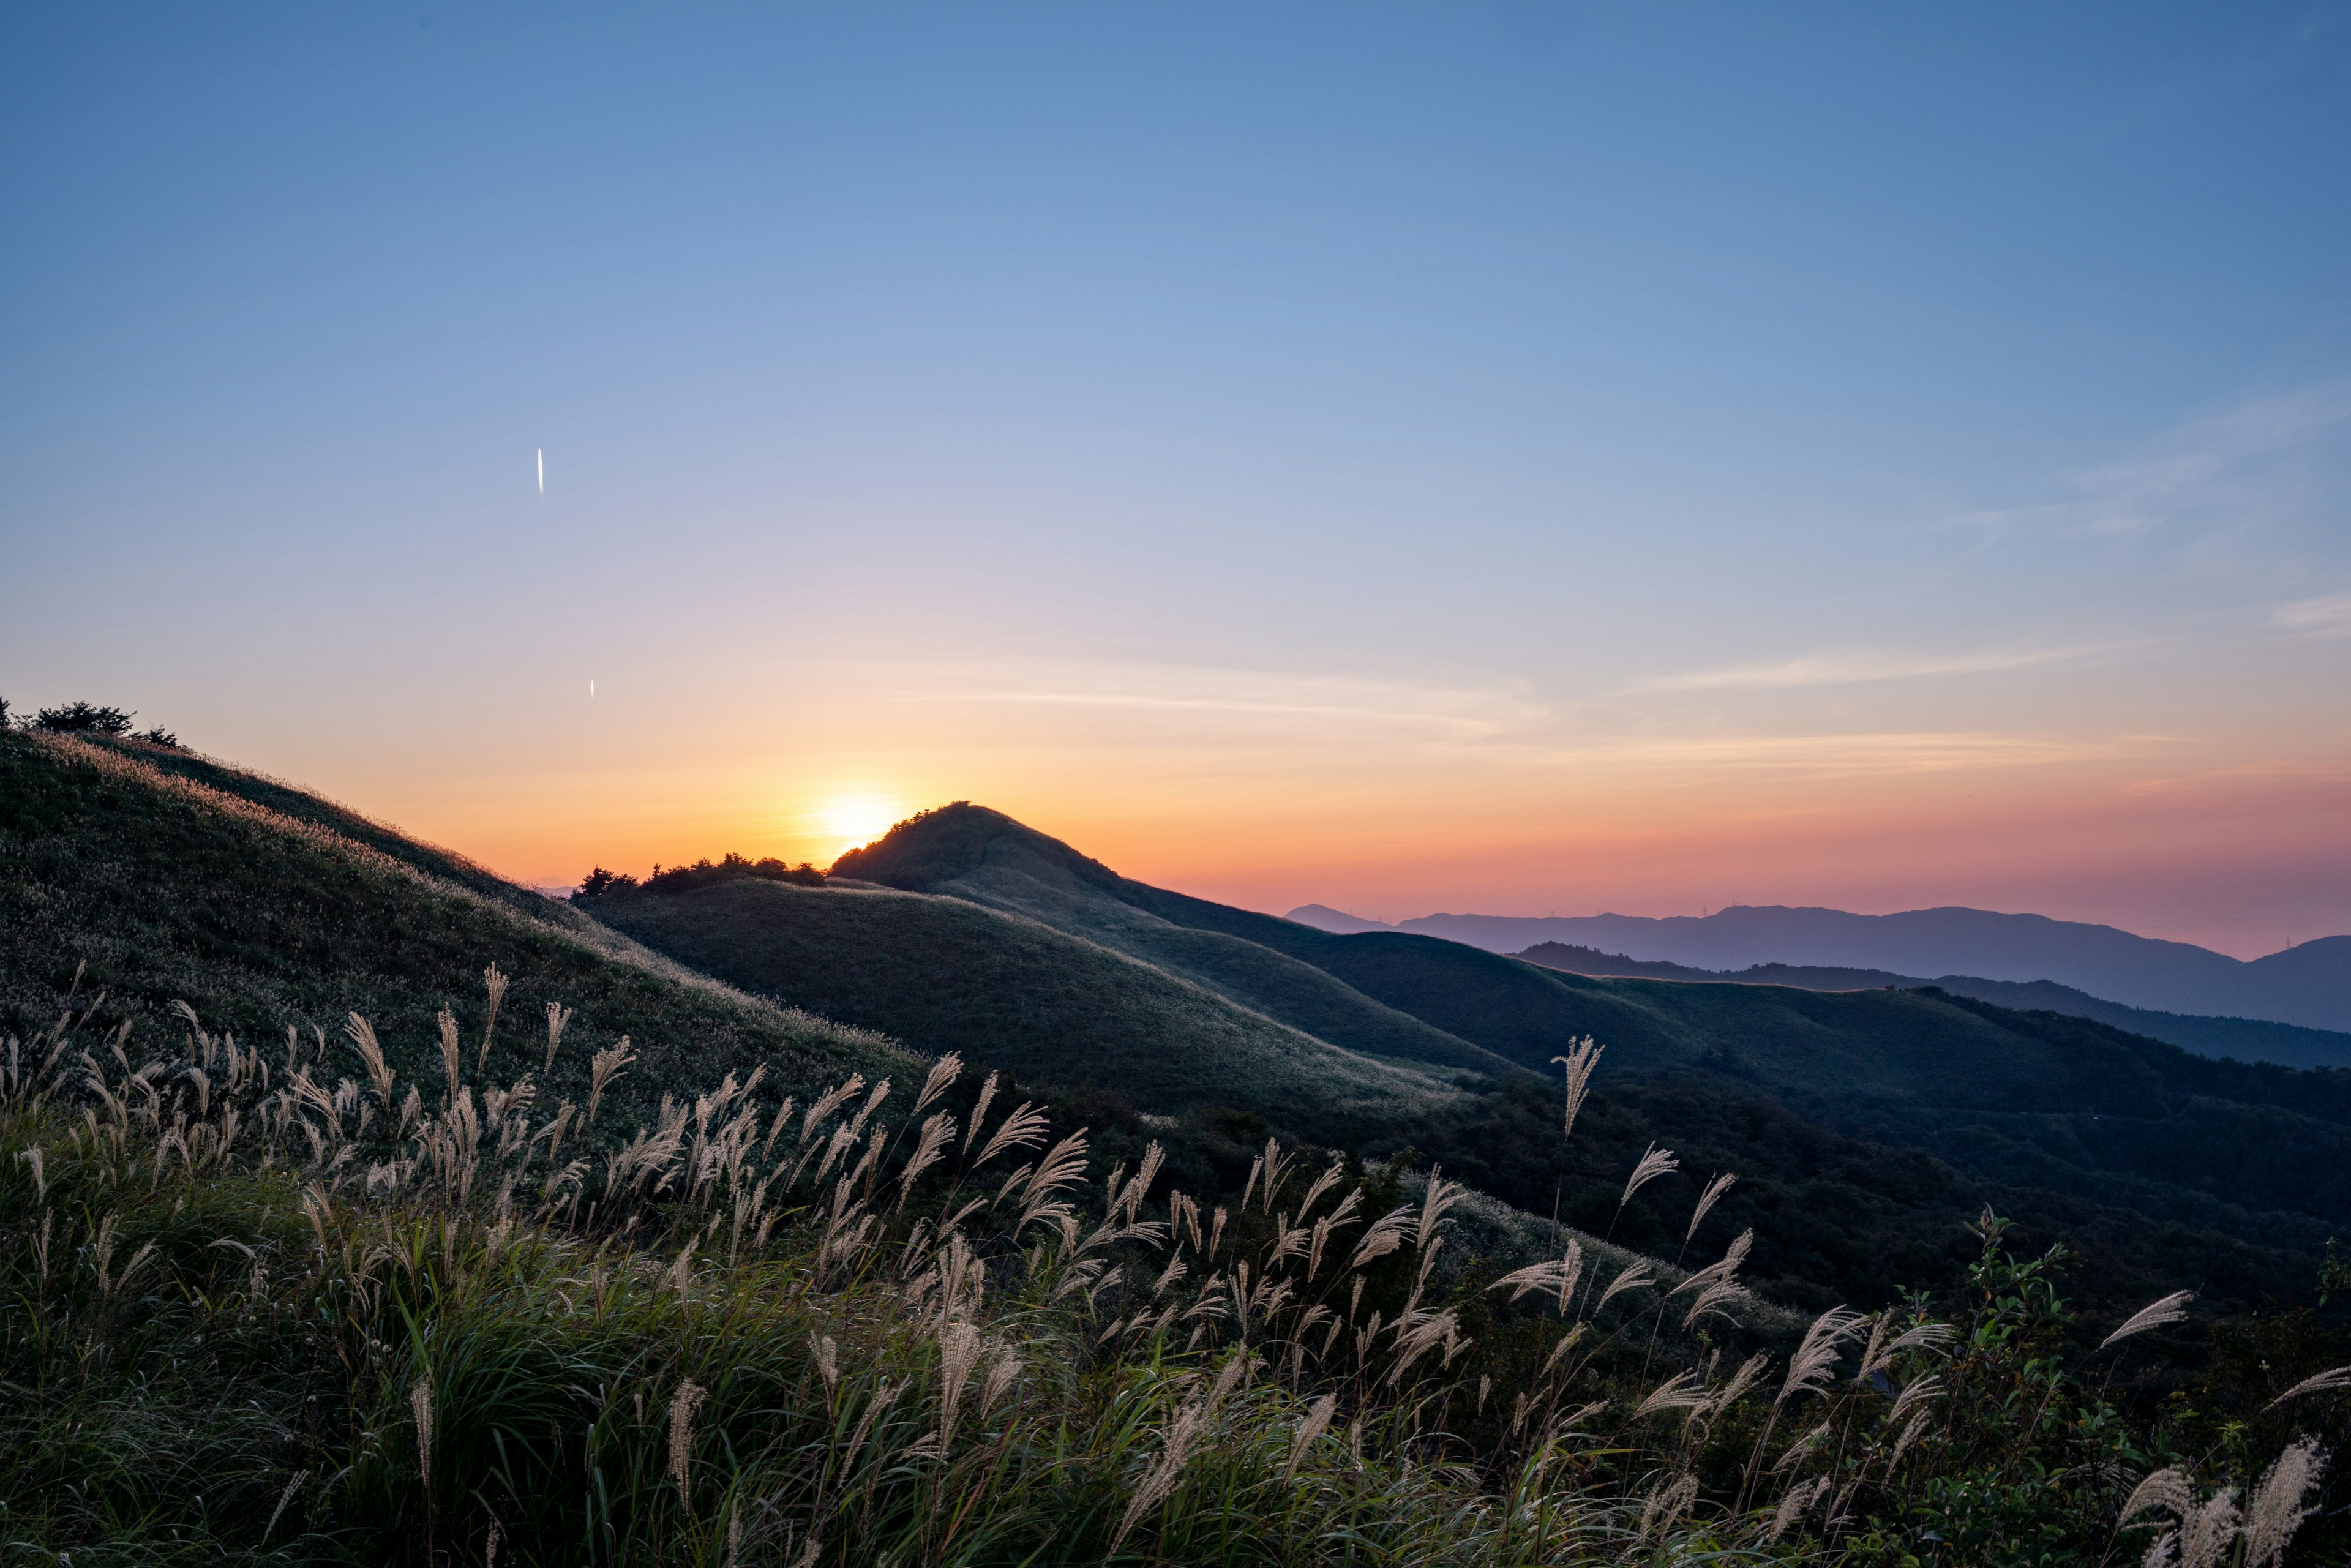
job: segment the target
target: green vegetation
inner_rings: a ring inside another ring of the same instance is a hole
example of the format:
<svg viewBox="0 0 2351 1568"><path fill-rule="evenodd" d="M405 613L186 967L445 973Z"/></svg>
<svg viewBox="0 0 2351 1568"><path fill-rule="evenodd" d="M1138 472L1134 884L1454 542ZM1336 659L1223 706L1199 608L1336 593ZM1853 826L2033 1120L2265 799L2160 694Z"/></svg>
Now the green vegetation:
<svg viewBox="0 0 2351 1568"><path fill-rule="evenodd" d="M0 1114L0 1531L18 1552L73 1563L2119 1563L2169 1535L2196 1565L2271 1563L2295 1539L2313 1563L2344 1544L2333 1520L2313 1523L2351 1368L2263 1366L2266 1407L2205 1441L2186 1401L2135 1416L2102 1392L2116 1365L2178 1320L2177 1301L2151 1302L2085 1358L2069 1357L2057 1257L2015 1258L1989 1217L1959 1296L1780 1326L1739 1283L1748 1236L1692 1273L1564 1236L1509 1273L1458 1247L1474 1200L1453 1185L1269 1143L1225 1204L1167 1185L1156 1145L1095 1177L1086 1137L944 1060L902 1087L852 1079L804 1103L738 1074L624 1134L593 1091L585 1109L467 1062L475 1032L494 1047L501 987L442 1029L437 1073L405 1084L366 1021L266 1052L181 1019L183 1050L150 1059L135 1028L68 1005L42 1037L5 1042Z"/></svg>
<svg viewBox="0 0 2351 1568"><path fill-rule="evenodd" d="M737 856L568 907L285 785L131 740L10 733L0 743L0 1542L29 1561L429 1563L2127 1563L2170 1530L2174 1563L2252 1564L2295 1523L2293 1562L2341 1561L2351 1535L2323 1460L2346 1436L2351 1276L2309 1215L2250 1211L2229 1198L2295 1166L2328 1204L2330 1145L2290 1142L2335 1117L2335 1078L2197 1061L2085 1022L1901 992L1857 1012L1740 988L1584 982L1440 943L1384 937L1313 965L1248 936L1263 918L965 841L954 896L780 878ZM1204 972L1372 1028L1386 1010L1472 1054L1448 1075L1353 1051L1220 995ZM1569 1017L1543 986L1622 1026L1604 1056L1573 1040L1568 1137L1559 1084L1491 1051L1516 1004L1547 1008L1521 1050ZM1837 1130L1876 1114L1897 1138L1976 1140L1967 1161L2039 1159L2099 1194L1989 1181L1937 1155ZM866 1016L915 1047L731 989L638 946L589 911L755 990ZM2013 1105L2030 1075L2125 1127ZM1794 1091L1805 1071L1852 1087L1834 1116ZM1312 999L1353 964L1381 999ZM1119 947L1149 940L1190 956L1191 974ZM968 1041L975 1070L922 1054ZM2210 1228L2158 1217L2205 1202Z"/></svg>
<svg viewBox="0 0 2351 1568"><path fill-rule="evenodd" d="M389 1040L431 1040L438 1016L486 958L522 979L505 1003L510 1026L563 998L570 1045L558 1067L578 1078L588 1054L629 1035L643 1066L629 1091L712 1077L715 1063L764 1062L772 1079L799 1085L850 1069L903 1071L908 1057L887 1040L744 996L631 945L569 909L293 789L191 757L67 737L0 734L0 1027L29 1033L75 980L141 1021L157 1020L183 1000L216 1027L251 1040L298 1028L331 1034L352 1010L379 1020ZM584 1080L557 1085L584 1098Z"/></svg>
<svg viewBox="0 0 2351 1568"><path fill-rule="evenodd" d="M1072 1087L1108 1087L1145 1112L1164 1113L1238 1105L1267 1114L1286 1134L1308 1129L1328 1141L1378 1140L1466 1100L1451 1083L1345 1051L1168 974L1034 921L946 898L876 889L805 888L745 875L669 890L615 889L581 905L632 939L746 989L941 1051L956 1051L1030 1079Z"/></svg>
<svg viewBox="0 0 2351 1568"><path fill-rule="evenodd" d="M990 1057L1002 1044L979 1033L1030 997L1016 979L956 994L957 1008L917 1015L900 992L927 997L986 958L929 939L940 895L1061 931L1186 978L1311 1033L1312 985L1334 985L1384 1018L1410 1018L1444 1047L1415 1051L1425 1061L1470 1061L1477 1105L1349 1129L1368 1151L1414 1145L1489 1193L1538 1213L1594 1209L1653 1137L1703 1171L1743 1171L1739 1219L1757 1228L1753 1274L1800 1302L1883 1301L1963 1263L1963 1222L1991 1205L2042 1246L2068 1236L2083 1245L2081 1291L2103 1308L2181 1285L2237 1306L2297 1291L2326 1239L2351 1221L2351 1076L2220 1062L2087 1021L2014 1012L1931 992L1806 992L1790 988L1589 979L1424 936L1334 934L1139 883L987 809L962 804L923 814L834 866L834 874L931 893L931 903L890 903L908 924L877 920L835 937L812 927L788 941L711 894L675 901L632 934L749 990L823 982L822 1010L884 1027L919 1045ZM1587 1034L1611 1043L1611 1078L1583 1149L1563 1160L1544 1131L1547 1062ZM1078 1077L1058 1062L1022 1061L1023 1074L1051 1082ZM1633 1213L1635 1232L1664 1234L1667 1221Z"/></svg>

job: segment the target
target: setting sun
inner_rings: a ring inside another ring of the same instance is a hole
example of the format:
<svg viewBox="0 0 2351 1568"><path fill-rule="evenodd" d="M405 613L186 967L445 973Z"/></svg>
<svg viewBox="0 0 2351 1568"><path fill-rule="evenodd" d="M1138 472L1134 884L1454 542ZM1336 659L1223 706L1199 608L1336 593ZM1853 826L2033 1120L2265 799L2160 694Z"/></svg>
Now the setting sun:
<svg viewBox="0 0 2351 1568"><path fill-rule="evenodd" d="M885 835L904 812L897 802L873 795L841 796L825 805L814 816L834 854L867 844Z"/></svg>

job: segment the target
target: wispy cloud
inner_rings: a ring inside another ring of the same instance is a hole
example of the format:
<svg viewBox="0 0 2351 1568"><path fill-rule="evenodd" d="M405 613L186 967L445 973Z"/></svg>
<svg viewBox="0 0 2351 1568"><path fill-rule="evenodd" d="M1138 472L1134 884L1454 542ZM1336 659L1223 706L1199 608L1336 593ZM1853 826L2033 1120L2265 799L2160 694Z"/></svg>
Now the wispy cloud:
<svg viewBox="0 0 2351 1568"><path fill-rule="evenodd" d="M1699 776L1728 771L1757 771L1821 779L1878 775L1929 773L2042 766L2109 758L2143 750L2151 737L2070 737L1991 732L1880 732L1784 736L1661 737L1583 746L1578 749L1581 759Z"/></svg>
<svg viewBox="0 0 2351 1568"><path fill-rule="evenodd" d="M2316 758L2260 759L2180 775L2136 779L2121 787L2123 794L2138 796L2268 792L2323 790L2333 800L2351 779L2351 766L2338 759Z"/></svg>
<svg viewBox="0 0 2351 1568"><path fill-rule="evenodd" d="M1821 779L2048 766L2143 752L2164 737L1942 731L1812 734L1705 733L1656 727L1661 716L1646 707L1552 704L1510 682L1444 684L1173 665L1034 660L975 664L951 680L910 680L893 699L966 713L1062 715L1099 742L1113 724L1130 743L1181 745L1198 756L1224 747L1296 752L1296 768L1355 769L1368 762L1396 764L1408 753L1468 755L1516 775L1650 777L1667 786L1743 774ZM2085 651L2037 650L1902 661L1895 674L2018 667ZM1885 678L1888 661L1880 658L1864 674L1840 667L1837 679ZM1768 682L1710 678L1705 685L1792 684L1786 676ZM1701 685L1697 677L1677 677L1687 690Z"/></svg>
<svg viewBox="0 0 2351 1568"><path fill-rule="evenodd" d="M2094 466L2072 476L2064 486L2073 494L2040 503L1977 511L1957 520L1999 532L2031 528L2081 534L2125 534L2177 525L2217 528L2295 520L2309 511L2321 466L2340 462L2341 449L2351 437L2351 382L2328 382L2256 400L2172 427L2131 458Z"/></svg>
<svg viewBox="0 0 2351 1568"><path fill-rule="evenodd" d="M1123 712L1177 725L1195 719L1229 727L1417 735L1427 739L1466 742L1499 740L1548 727L1552 711L1516 684L1453 685L1178 665L1041 661L973 667L959 683L910 687L903 700Z"/></svg>
<svg viewBox="0 0 2351 1568"><path fill-rule="evenodd" d="M1907 654L1879 651L1849 651L1815 653L1777 663L1747 664L1656 677L1635 685L1635 691L1657 692L1792 688L1989 673L2045 665L2109 652L2124 644L2100 643L2053 648L1992 648L1942 654Z"/></svg>
<svg viewBox="0 0 2351 1568"><path fill-rule="evenodd" d="M2272 619L2277 624L2308 635L2329 637L2351 636L2351 592L2301 601L2280 606L2272 612Z"/></svg>

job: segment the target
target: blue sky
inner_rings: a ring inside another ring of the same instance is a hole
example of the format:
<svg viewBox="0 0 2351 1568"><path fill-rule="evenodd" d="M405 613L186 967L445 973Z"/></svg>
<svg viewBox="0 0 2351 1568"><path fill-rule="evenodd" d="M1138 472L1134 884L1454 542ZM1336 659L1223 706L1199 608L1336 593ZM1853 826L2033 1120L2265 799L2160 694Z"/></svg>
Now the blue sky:
<svg viewBox="0 0 2351 1568"><path fill-rule="evenodd" d="M1134 871L1244 901L1665 913L1704 902L1978 903L2096 917L2254 950L2351 925L2351 10L2344 8L901 7L841 12L420 7L20 10L0 51L0 693L19 706L83 695L141 707L207 749L314 783L526 877L752 846L816 852L837 804L987 798Z"/></svg>

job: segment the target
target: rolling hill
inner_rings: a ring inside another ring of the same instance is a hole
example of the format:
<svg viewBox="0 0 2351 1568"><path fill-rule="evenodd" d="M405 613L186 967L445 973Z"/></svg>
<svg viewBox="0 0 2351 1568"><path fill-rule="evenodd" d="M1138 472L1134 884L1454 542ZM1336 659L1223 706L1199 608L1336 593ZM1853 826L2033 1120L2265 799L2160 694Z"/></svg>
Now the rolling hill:
<svg viewBox="0 0 2351 1568"><path fill-rule="evenodd" d="M1792 1120L1882 1150L1910 1150L2029 1207L2042 1193L2080 1228L2087 1204L2117 1236L2132 1228L2121 1216L2192 1228L2210 1260L2248 1245L2276 1260L2306 1254L2351 1218L2351 1186L2334 1174L2351 1153L2351 1077L2208 1060L2102 1024L1918 990L1824 992L1782 987L1583 977L1435 937L1392 931L1340 935L1137 883L1059 842L986 809L960 804L926 813L837 863L835 873L1016 914L1186 975L1303 1028L1260 977L1294 973L1247 950L1259 947L1338 979L1361 995L1536 1074L1584 1034L1607 1041L1610 1092L1657 1116L1648 1130L1696 1160L1740 1150L1791 1183L1809 1179L1805 1158L1778 1158L1729 1129ZM1494 1168L1484 1178L1515 1202L1534 1204L1534 1185ZM2152 1232L2116 1245L2145 1260ZM2242 1288L2267 1265L2226 1269Z"/></svg>
<svg viewBox="0 0 2351 1568"><path fill-rule="evenodd" d="M612 891L582 904L613 928L729 983L937 1051L953 1050L1037 1082L1110 1088L1153 1114L1235 1105L1269 1115L1279 1129L1331 1142L1370 1137L1462 1101L1462 1092L1416 1064L1397 1064L1330 1043L1171 974L1031 919L947 897L875 887L803 887L747 876L672 893L643 888ZM1460 1042L1447 1042L1455 1065L1509 1070L1507 1064Z"/></svg>
<svg viewBox="0 0 2351 1568"><path fill-rule="evenodd" d="M1757 1229L1753 1277L1794 1303L1886 1299L1898 1283L1946 1277L1972 1247L1958 1224L1988 1204L2089 1254L2084 1294L2114 1301L2179 1283L2237 1301L2292 1288L2350 1202L2342 1075L2211 1062L2099 1025L1917 991L1827 993L1769 987L1584 978L1435 938L1389 932L1345 937L1135 883L998 814L964 806L927 814L841 862L826 888L723 876L566 906L282 783L178 752L11 734L0 739L0 1004L14 1032L39 1026L77 970L152 1030L176 998L248 1038L299 1019L336 1048L345 1010L373 1016L406 1073L431 1067L443 1006L477 1026L484 963L514 976L498 1051L538 1052L542 1000L577 1006L552 1088L577 1099L587 1051L630 1031L642 1057L611 1102L634 1106L758 1060L787 1084L920 1069L919 1055L948 1049L1079 1095L1079 1119L1159 1118L1120 1137L1165 1136L1202 1192L1239 1180L1268 1126L1331 1146L1417 1151L1500 1199L1668 1254L1704 1172L1741 1173L1719 1222ZM1587 1032L1609 1046L1600 1082L1563 1159L1549 1058ZM1679 1151L1684 1168L1616 1212L1625 1171L1652 1140Z"/></svg>
<svg viewBox="0 0 2351 1568"><path fill-rule="evenodd" d="M345 1014L357 1010L375 1022L387 1053L404 1076L438 1075L437 1013L448 1006L466 1020L470 1055L485 1002L478 977L493 962L510 977L497 1048L537 1064L545 1051L544 1004L553 999L573 1009L549 1087L584 1101L588 1055L629 1032L638 1059L607 1099L632 1113L666 1086L701 1085L749 1062L765 1062L777 1082L811 1086L846 1074L922 1071L923 1063L886 1039L758 1000L636 946L567 906L505 883L485 869L287 785L190 755L128 742L99 742L0 732L0 1018L8 1032L26 1036L47 1023L77 977L84 1000L100 991L142 1031L180 1032L169 1005L184 998L212 1030L267 1039L298 1023L342 1053Z"/></svg>
<svg viewBox="0 0 2351 1568"><path fill-rule="evenodd" d="M2255 1019L2174 1014L2125 1007L2050 981L2013 982L1951 975L1928 979L1881 970L1770 964L1733 972L1711 971L1667 962L1647 962L1557 943L1542 943L1516 956L1548 967L1592 977L1633 977L1699 982L1782 986L1832 991L1929 988L2014 1009L2047 1011L2091 1019L2126 1031L2169 1042L2200 1055L2300 1067L2351 1067L2351 1034Z"/></svg>
<svg viewBox="0 0 2351 1568"><path fill-rule="evenodd" d="M1767 964L1872 969L1908 975L1961 975L2008 982L2052 981L2112 1002L2153 1011L2260 1019L2328 1030L2351 1030L2351 936L2329 936L2248 962L2189 944L2143 937L2110 926L1954 906L1869 916L1825 908L1734 905L1701 917L1580 916L1527 917L1440 914L1401 922L1394 930L1443 937L1499 953L1519 953L1547 941L1719 972ZM1292 911L1293 919L1351 935L1375 925L1315 904Z"/></svg>

